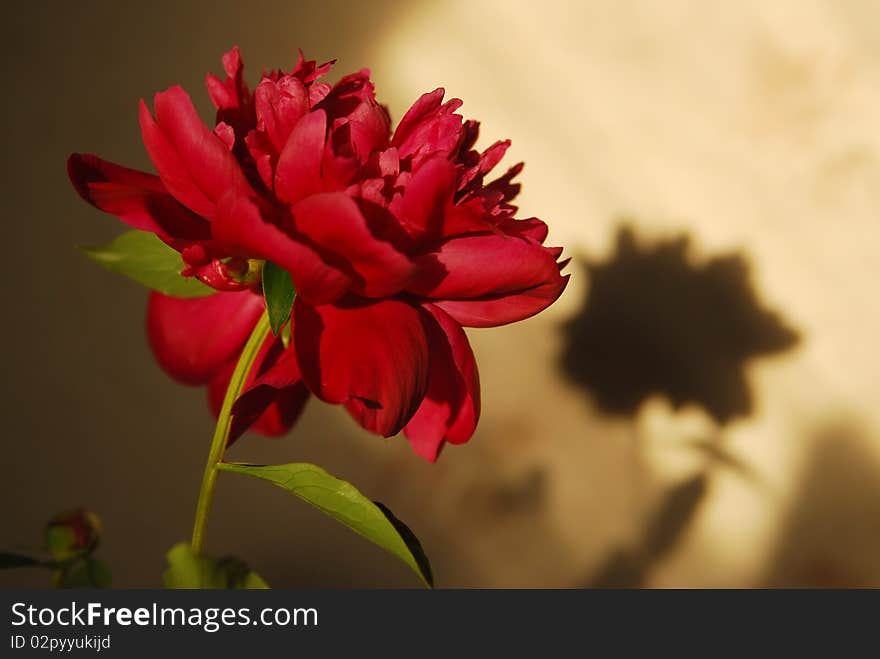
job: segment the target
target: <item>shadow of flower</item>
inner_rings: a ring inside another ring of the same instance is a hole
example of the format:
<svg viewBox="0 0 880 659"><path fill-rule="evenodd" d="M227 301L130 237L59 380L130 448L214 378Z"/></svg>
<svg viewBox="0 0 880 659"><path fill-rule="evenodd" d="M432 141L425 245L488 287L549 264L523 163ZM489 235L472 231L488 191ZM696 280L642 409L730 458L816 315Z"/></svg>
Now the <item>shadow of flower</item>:
<svg viewBox="0 0 880 659"><path fill-rule="evenodd" d="M697 264L689 257L690 239L684 235L650 244L640 244L632 228L625 225L618 230L616 251L607 262L586 262L591 287L583 308L565 327L565 347L562 354L562 368L571 380L586 389L603 411L615 414L634 414L646 398L657 393L668 397L675 407L695 402L721 424L752 412L752 399L743 370L748 359L785 350L798 343L799 335L776 314L763 307L749 279L749 268L744 256L734 253L716 256Z"/></svg>

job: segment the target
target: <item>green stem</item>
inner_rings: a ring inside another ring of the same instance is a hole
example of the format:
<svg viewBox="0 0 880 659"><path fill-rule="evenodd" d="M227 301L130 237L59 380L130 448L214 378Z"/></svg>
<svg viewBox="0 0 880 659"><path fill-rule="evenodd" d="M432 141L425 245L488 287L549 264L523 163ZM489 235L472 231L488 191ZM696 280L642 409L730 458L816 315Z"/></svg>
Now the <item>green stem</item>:
<svg viewBox="0 0 880 659"><path fill-rule="evenodd" d="M232 419L231 414L232 406L239 396L261 346L270 330L268 314L264 312L246 343L230 380L220 411L203 476L195 517L191 545L194 554L200 554L204 548L207 522L212 502L218 472L216 466L222 461L227 443Z"/></svg>

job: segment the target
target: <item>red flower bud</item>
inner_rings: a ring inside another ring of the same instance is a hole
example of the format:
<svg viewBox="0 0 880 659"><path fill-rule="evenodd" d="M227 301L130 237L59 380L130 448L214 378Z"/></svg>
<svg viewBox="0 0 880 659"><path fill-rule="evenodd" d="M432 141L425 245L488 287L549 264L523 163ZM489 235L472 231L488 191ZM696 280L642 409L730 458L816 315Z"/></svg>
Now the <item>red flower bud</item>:
<svg viewBox="0 0 880 659"><path fill-rule="evenodd" d="M57 561L65 561L74 557L91 553L97 547L102 531L102 526L98 517L94 513L78 508L55 515L46 526L46 542L47 548L52 556Z"/></svg>

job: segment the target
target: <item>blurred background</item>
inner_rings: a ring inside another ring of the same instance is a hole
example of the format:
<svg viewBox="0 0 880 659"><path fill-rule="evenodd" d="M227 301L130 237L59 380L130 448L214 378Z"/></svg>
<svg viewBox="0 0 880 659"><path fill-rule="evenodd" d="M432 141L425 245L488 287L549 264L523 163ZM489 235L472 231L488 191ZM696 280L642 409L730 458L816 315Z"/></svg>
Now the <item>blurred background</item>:
<svg viewBox="0 0 880 659"><path fill-rule="evenodd" d="M442 587L673 587L880 586L880 313L876 293L880 247L880 6L867 0L780 0L772 2L426 0L421 2L265 1L261 2L31 2L8 9L2 23L5 71L3 195L4 215L3 429L0 546L9 551L38 545L44 522L56 512L80 504L99 513L106 528L100 555L113 566L116 586L158 586L167 548L187 537L213 424L201 391L174 384L153 363L143 332L146 291L93 265L72 246L105 242L122 230L118 221L81 203L67 181L64 161L71 151L95 152L110 160L150 170L137 125L137 99L180 82L208 121L213 117L202 80L232 44L240 45L252 87L263 69L293 66L299 46L311 59L339 59L328 80L368 66L395 122L421 93L439 86L464 100L463 115L482 121L482 146L509 136L514 141L506 162L526 161L520 217L539 216L551 226L550 242L574 255L571 284L557 305L534 319L499 329L469 331L481 371L484 414L474 439L463 447L448 447L434 467L415 456L402 436L385 441L362 431L342 410L313 401L292 434L278 441L246 435L229 458L257 462L314 461L385 503L419 535ZM275 587L417 587L406 566L277 488L230 474L221 478L209 535L210 552L241 555ZM43 572L5 571L1 586L47 586Z"/></svg>

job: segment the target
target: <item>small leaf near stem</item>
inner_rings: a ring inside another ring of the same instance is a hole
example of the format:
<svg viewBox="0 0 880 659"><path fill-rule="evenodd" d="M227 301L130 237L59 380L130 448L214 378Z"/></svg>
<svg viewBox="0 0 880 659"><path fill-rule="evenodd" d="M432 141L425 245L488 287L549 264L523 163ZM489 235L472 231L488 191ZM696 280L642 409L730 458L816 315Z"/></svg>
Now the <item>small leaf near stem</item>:
<svg viewBox="0 0 880 659"><path fill-rule="evenodd" d="M282 268L267 260L262 269L262 286L267 310L271 327L273 334L277 336L283 325L289 320L296 293L290 274Z"/></svg>
<svg viewBox="0 0 880 659"><path fill-rule="evenodd" d="M232 417L231 413L233 404L240 395L260 348L271 329L268 314L264 312L256 325L243 350L232 375L222 404L205 468L196 510L191 545L192 553L197 555L202 553L204 547L206 528L216 482L217 468L222 461L228 440Z"/></svg>
<svg viewBox="0 0 880 659"><path fill-rule="evenodd" d="M185 277L180 274L184 264L179 253L174 250L152 233L134 230L122 234L108 244L97 247L83 247L79 248L92 260L107 269L128 277L149 288L174 297L190 298L210 295L217 292L195 278Z"/></svg>

